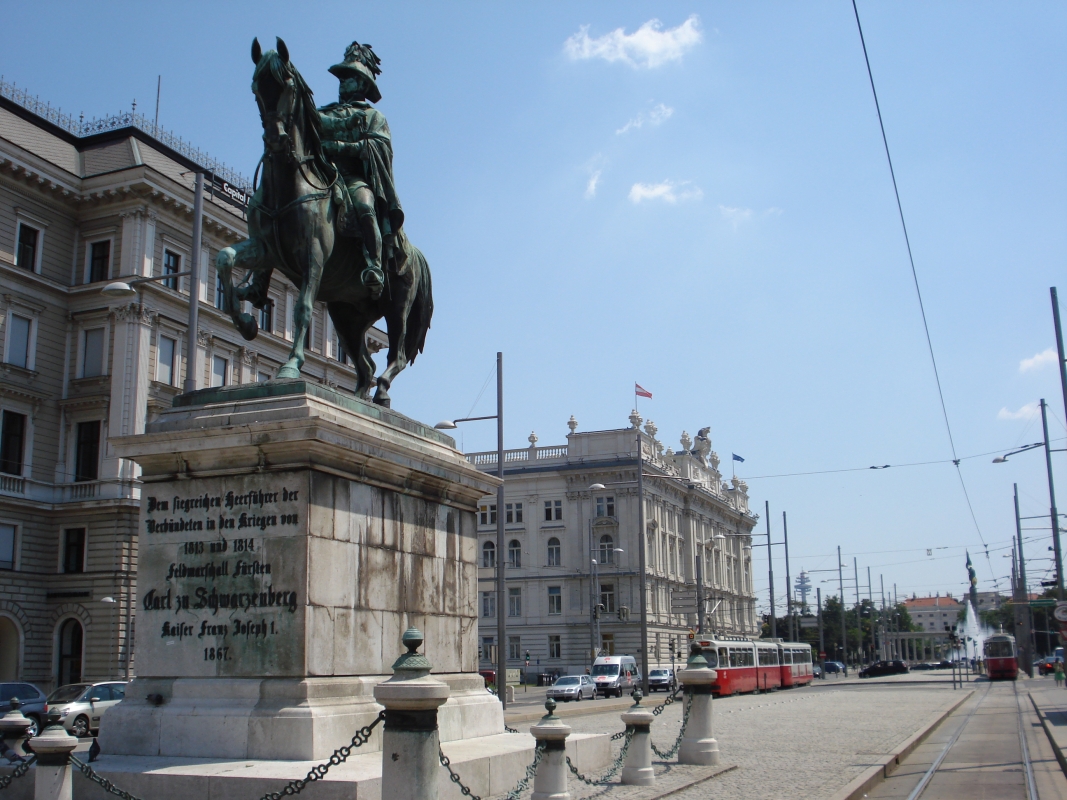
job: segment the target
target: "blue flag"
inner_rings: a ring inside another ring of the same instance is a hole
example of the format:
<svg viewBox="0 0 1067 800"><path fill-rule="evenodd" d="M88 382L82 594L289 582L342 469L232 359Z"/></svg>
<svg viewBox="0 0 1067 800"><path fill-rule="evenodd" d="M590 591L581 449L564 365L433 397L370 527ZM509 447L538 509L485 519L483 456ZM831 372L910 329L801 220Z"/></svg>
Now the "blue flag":
<svg viewBox="0 0 1067 800"><path fill-rule="evenodd" d="M732 454L732 459L733 461L742 462L742 464L745 460L744 458L736 454Z"/></svg>

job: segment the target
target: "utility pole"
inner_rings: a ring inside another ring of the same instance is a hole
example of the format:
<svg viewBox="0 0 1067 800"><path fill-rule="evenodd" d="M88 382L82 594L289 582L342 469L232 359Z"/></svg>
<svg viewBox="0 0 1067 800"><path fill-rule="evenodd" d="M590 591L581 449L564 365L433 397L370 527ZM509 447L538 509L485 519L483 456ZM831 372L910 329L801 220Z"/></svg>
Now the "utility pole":
<svg viewBox="0 0 1067 800"><path fill-rule="evenodd" d="M858 652L860 656L861 665L864 645L864 634L862 629L861 610L861 602L860 587L858 581L858 565L856 557L854 557L854 577L856 592L856 607L858 634L859 635Z"/></svg>
<svg viewBox="0 0 1067 800"><path fill-rule="evenodd" d="M192 250L190 257L190 288L186 346L186 375L184 381L183 392L188 393L197 390L197 371L198 349L197 336L198 326L201 250L202 245L203 205L203 172L197 170L195 178Z"/></svg>
<svg viewBox="0 0 1067 800"><path fill-rule="evenodd" d="M794 623L792 605L792 588L789 559L787 524L786 512L783 510L783 531L786 566L786 575L787 591L786 602L787 612L789 641L797 641L797 636L794 627Z"/></svg>
<svg viewBox="0 0 1067 800"><path fill-rule="evenodd" d="M822 655L825 651L824 635L821 598L821 587L817 587L817 614L819 641L819 651L817 660L821 663L824 661Z"/></svg>
<svg viewBox="0 0 1067 800"><path fill-rule="evenodd" d="M504 438L502 352L498 352L496 362L497 394L497 476L500 481L496 494L497 504L496 514L497 564L496 576L497 604L497 639L498 637L496 687L503 709L507 710L507 652L506 627L507 601L505 585L506 556L504 518L504 461L503 442Z"/></svg>
<svg viewBox="0 0 1067 800"><path fill-rule="evenodd" d="M874 652L877 648L877 641L874 616L874 610L872 592L870 567L868 566L867 570L868 576L868 596L871 618L871 660L873 660Z"/></svg>
<svg viewBox="0 0 1067 800"><path fill-rule="evenodd" d="M847 676L848 672L847 645L847 633L844 597L842 568L841 557L841 547L837 546L839 581L839 593L841 620L842 650L843 662L845 666L845 675Z"/></svg>
<svg viewBox="0 0 1067 800"><path fill-rule="evenodd" d="M1023 667L1029 677L1033 678L1033 651L1031 610L1029 604L1024 552L1019 507L1017 484L1013 484L1014 494L1014 503L1017 534L1018 570L1017 587L1019 591L1019 601L1022 605L1021 621L1017 618L1017 625L1021 626L1017 639L1022 643L1021 652L1023 659Z"/></svg>
<svg viewBox="0 0 1067 800"><path fill-rule="evenodd" d="M1065 414L1067 414L1067 359L1065 359L1065 355L1061 324L1060 319L1058 298L1056 287L1051 287L1050 292L1053 310L1054 322L1057 345L1059 364L1059 370L1065 410Z"/></svg>
<svg viewBox="0 0 1067 800"><path fill-rule="evenodd" d="M639 528L637 540L639 549L639 583L640 635L641 655L640 662L643 695L649 697L648 672L648 649L647 582L647 532L643 476L643 455L642 434L639 428L636 432L638 495L638 520Z"/></svg>
<svg viewBox="0 0 1067 800"><path fill-rule="evenodd" d="M883 661L889 658L886 645L886 603L884 583L884 576L880 574L880 586L881 606L880 625L882 641L881 649Z"/></svg>
<svg viewBox="0 0 1067 800"><path fill-rule="evenodd" d="M1050 500L1050 514L1052 527L1058 597L1061 601L1065 599L1062 555L1060 537L1060 529L1055 497L1051 458L1051 450L1048 431L1046 403L1043 397L1040 401L1044 438L1044 443Z"/></svg>
<svg viewBox="0 0 1067 800"><path fill-rule="evenodd" d="M705 549L705 543L701 547L696 560L697 598L698 619L697 620L697 633L703 636L704 630L705 605L703 587L703 572L702 565Z"/></svg>
<svg viewBox="0 0 1067 800"><path fill-rule="evenodd" d="M765 513L767 533L769 584L770 620L770 638L776 638L776 623L775 614L774 591L773 564L770 521L769 514L769 501L765 501Z"/></svg>

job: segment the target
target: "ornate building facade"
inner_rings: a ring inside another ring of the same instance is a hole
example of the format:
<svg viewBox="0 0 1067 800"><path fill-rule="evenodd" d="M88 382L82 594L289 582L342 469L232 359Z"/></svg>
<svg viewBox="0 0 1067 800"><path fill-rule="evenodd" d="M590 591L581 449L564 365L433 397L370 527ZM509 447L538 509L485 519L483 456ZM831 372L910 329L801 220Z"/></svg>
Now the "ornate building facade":
<svg viewBox="0 0 1067 800"><path fill-rule="evenodd" d="M199 301L198 345L191 361L199 387L266 380L284 362L291 345L295 289L276 274L268 307L257 313L261 335L246 343L221 311L213 260L218 250L245 237L244 203L247 181L135 113L88 123L73 119L0 82L0 610L0 680L27 679L44 688L75 681L130 677L137 665L131 645L135 619L139 495L137 466L113 455L107 437L137 433L180 392L190 360L184 349L191 287ZM305 372L309 378L352 391L356 383L321 305L316 307ZM199 258L201 281L193 288L187 276L140 285L134 302L109 300L100 293L109 280L185 272L192 258ZM202 252L191 253L194 172L207 170ZM381 331L371 330L372 350L386 343Z"/></svg>
<svg viewBox="0 0 1067 800"><path fill-rule="evenodd" d="M752 573L751 531L759 518L749 510L747 487L741 479L724 480L705 428L693 442L684 432L679 453L664 447L651 420L645 424L634 411L630 428L579 433L573 416L566 445L538 447L536 434L529 435L530 448L505 451L505 507L497 510L495 496L483 499L479 512L479 598L481 662L486 669L494 666L498 612L506 615L508 666L521 669L528 651L531 672L580 672L590 665L593 652L638 655L640 648L639 547L646 547L646 584L649 664L669 664L671 645L684 654L689 630L698 626L696 613L672 613L671 596L694 590L699 580L706 600L705 632L758 636ZM646 531L639 535L637 439L641 442ZM506 565L505 608L497 608L495 566L501 557ZM473 465L496 474L496 452L467 454ZM497 553L496 514L504 514L506 553Z"/></svg>

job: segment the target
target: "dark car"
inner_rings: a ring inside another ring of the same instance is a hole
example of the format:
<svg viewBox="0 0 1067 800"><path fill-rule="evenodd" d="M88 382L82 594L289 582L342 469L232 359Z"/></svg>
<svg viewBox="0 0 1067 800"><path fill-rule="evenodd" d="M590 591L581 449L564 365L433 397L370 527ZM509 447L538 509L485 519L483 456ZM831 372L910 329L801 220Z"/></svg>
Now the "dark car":
<svg viewBox="0 0 1067 800"><path fill-rule="evenodd" d="M937 668L937 664L924 662L920 662L912 665L911 670L917 671L932 670Z"/></svg>
<svg viewBox="0 0 1067 800"><path fill-rule="evenodd" d="M909 670L906 664L902 661L879 661L867 666L858 673L860 678L868 678L907 673Z"/></svg>
<svg viewBox="0 0 1067 800"><path fill-rule="evenodd" d="M667 691L673 691L676 687L676 682L673 670L669 669L651 669L649 672L648 684L650 693L661 689Z"/></svg>
<svg viewBox="0 0 1067 800"><path fill-rule="evenodd" d="M11 710L11 698L18 698L21 704L20 709L21 713L31 720L31 726L28 730L29 736L36 736L39 731L47 711L46 695L34 685L26 682L5 682L0 684L0 714Z"/></svg>
<svg viewBox="0 0 1067 800"><path fill-rule="evenodd" d="M951 669L953 665L951 661L946 660L942 660L937 663L935 669Z"/></svg>
<svg viewBox="0 0 1067 800"><path fill-rule="evenodd" d="M823 664L823 672L828 675L831 674L843 674L845 671L845 667L842 662L834 661L825 661Z"/></svg>

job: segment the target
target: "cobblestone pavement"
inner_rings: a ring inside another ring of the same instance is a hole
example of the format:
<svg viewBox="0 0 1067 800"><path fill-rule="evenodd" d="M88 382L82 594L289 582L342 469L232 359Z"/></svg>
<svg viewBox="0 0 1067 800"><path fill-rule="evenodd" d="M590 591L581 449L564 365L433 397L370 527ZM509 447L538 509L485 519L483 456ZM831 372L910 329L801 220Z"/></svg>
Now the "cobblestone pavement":
<svg viewBox="0 0 1067 800"><path fill-rule="evenodd" d="M961 700L961 692L934 685L851 685L841 684L755 695L737 696L714 701L715 729L723 766L736 765L737 769L692 786L684 786L710 774L709 768L656 763L657 783L655 787L623 787L618 785L606 790L584 786L571 776L570 791L574 796L634 800L659 796L673 789L681 790L671 796L681 800L781 798L788 797L827 798L875 763L876 756L887 754L936 715ZM617 712L568 717L565 721L576 732L614 733L624 728ZM681 726L681 701L667 708L651 727L654 740L662 750L671 747ZM663 701L659 697L642 703L651 708ZM521 723L514 727L525 733L532 723ZM622 742L615 742L615 753Z"/></svg>

